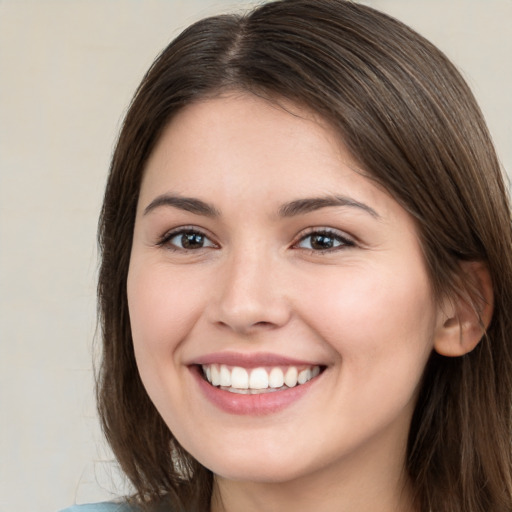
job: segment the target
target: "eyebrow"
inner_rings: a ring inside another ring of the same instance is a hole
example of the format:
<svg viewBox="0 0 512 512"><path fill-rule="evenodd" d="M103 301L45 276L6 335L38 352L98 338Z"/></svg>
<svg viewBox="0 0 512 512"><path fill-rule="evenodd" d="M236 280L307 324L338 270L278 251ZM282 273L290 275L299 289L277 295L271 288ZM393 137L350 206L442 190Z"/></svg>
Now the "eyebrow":
<svg viewBox="0 0 512 512"><path fill-rule="evenodd" d="M282 217L290 217L307 213L326 207L333 207L337 206L358 208L366 212L376 219L380 219L380 215L371 207L363 203L345 196L332 195L334 196L329 196L309 198L295 200L285 204L279 209L279 215Z"/></svg>
<svg viewBox="0 0 512 512"><path fill-rule="evenodd" d="M361 202L345 196L330 196L307 198L299 199L286 203L279 208L278 213L280 217L291 217L312 212L319 209L338 206L358 208L375 218L379 219L380 215L371 207ZM157 208L164 206L168 206L191 212L195 214L214 218L220 216L220 212L212 205L199 199L174 195L164 194L155 198L144 210L144 216Z"/></svg>
<svg viewBox="0 0 512 512"><path fill-rule="evenodd" d="M168 206L180 209L199 215L210 217L216 217L220 216L220 213L214 206L196 198L185 197L174 195L163 194L155 198L144 210L144 216L159 207Z"/></svg>

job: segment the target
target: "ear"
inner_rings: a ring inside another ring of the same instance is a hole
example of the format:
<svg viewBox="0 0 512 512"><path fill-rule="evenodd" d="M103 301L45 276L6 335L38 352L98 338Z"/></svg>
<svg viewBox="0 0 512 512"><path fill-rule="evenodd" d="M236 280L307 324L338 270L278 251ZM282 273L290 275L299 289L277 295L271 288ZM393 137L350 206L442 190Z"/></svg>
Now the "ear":
<svg viewBox="0 0 512 512"><path fill-rule="evenodd" d="M487 266L481 262L462 262L460 279L462 283L457 294L443 301L439 308L434 344L434 349L441 355L452 357L461 356L473 350L478 344L484 334L492 319L493 307L493 290L491 278Z"/></svg>

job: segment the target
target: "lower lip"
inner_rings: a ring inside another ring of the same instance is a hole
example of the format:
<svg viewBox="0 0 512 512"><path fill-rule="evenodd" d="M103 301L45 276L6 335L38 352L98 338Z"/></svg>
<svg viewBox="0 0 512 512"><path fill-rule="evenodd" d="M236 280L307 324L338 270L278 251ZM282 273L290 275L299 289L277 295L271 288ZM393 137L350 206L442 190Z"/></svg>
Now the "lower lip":
<svg viewBox="0 0 512 512"><path fill-rule="evenodd" d="M191 366L191 371L202 392L209 401L222 410L231 414L244 415L265 415L277 412L289 406L304 396L314 386L318 379L322 374L301 385L281 391L277 391L258 394L242 394L229 392L213 386L204 379L198 366Z"/></svg>

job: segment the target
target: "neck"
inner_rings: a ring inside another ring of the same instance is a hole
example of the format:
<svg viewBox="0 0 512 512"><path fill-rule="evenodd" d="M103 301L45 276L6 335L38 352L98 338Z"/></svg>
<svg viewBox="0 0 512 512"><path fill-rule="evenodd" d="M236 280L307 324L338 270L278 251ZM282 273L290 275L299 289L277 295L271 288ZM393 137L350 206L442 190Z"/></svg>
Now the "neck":
<svg viewBox="0 0 512 512"><path fill-rule="evenodd" d="M253 482L232 480L215 476L211 512L236 512L242 510L246 512L287 512L291 510L298 512L415 512L410 484L404 472L403 463L406 453L400 453L400 457L390 455L390 451L368 446L365 454L359 453L305 476L301 476L285 482Z"/></svg>

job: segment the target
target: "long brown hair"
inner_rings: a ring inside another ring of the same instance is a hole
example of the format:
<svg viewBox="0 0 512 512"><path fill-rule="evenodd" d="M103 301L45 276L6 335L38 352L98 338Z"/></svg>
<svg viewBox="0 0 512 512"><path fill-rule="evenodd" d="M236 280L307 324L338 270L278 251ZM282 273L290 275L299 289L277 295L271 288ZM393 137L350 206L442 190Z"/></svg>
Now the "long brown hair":
<svg viewBox="0 0 512 512"><path fill-rule="evenodd" d="M230 89L248 91L270 98L286 98L312 109L332 125L372 179L378 181L415 219L435 295L466 293L460 261L481 261L487 265L493 282L494 310L492 322L476 349L463 357L449 358L433 353L427 365L410 430L406 467L421 512L502 512L512 510L511 414L512 378L512 231L509 203L500 167L482 115L469 88L449 60L429 42L393 18L365 6L343 0L284 0L265 4L245 15L229 15L207 18L189 27L162 52L141 82L127 114L112 161L100 222L99 236L102 259L98 291L103 340L103 360L98 376L98 404L104 431L121 466L133 484L141 503L169 502L176 510L208 510L212 489L212 474L181 448L153 406L140 380L134 357L127 304L126 285L137 200L144 167L165 126L176 112L193 101Z"/></svg>

